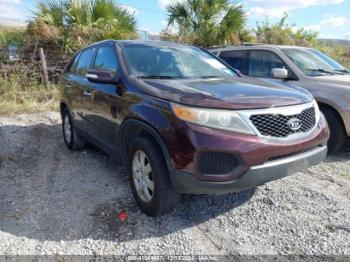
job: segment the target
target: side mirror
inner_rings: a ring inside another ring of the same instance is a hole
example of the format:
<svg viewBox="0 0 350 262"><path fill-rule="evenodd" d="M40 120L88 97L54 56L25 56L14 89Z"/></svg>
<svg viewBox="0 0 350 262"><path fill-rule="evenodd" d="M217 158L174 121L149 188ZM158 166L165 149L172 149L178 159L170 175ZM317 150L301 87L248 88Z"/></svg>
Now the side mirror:
<svg viewBox="0 0 350 262"><path fill-rule="evenodd" d="M97 70L93 69L95 70L88 70L88 72L86 75L87 79L92 82L99 83L112 84L116 84L118 83L118 79L112 72L104 70Z"/></svg>
<svg viewBox="0 0 350 262"><path fill-rule="evenodd" d="M288 70L284 68L273 68L271 71L272 77L278 79L287 79L288 77Z"/></svg>

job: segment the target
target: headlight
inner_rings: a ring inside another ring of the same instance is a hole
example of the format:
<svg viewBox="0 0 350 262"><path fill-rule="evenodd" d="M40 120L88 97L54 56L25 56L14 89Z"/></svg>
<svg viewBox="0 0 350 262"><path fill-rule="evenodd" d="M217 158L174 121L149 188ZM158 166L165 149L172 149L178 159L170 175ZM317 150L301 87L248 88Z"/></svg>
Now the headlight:
<svg viewBox="0 0 350 262"><path fill-rule="evenodd" d="M240 133L249 134L255 135L254 131L250 128L248 124L240 117L238 113L230 110L210 109L190 107L172 103L171 106L174 113L178 118L184 121L189 122L208 127L219 129L227 130Z"/></svg>
<svg viewBox="0 0 350 262"><path fill-rule="evenodd" d="M313 103L315 111L315 119L316 125L319 121L321 116L319 107L317 102L315 101L317 100L313 100Z"/></svg>

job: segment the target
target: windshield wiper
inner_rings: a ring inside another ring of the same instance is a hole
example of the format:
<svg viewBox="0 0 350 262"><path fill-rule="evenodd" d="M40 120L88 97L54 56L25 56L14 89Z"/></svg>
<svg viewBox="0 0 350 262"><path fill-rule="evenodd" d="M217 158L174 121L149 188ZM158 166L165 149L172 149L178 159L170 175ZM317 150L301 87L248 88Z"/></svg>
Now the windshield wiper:
<svg viewBox="0 0 350 262"><path fill-rule="evenodd" d="M337 70L333 70L335 71L343 73L350 73L350 71L346 69L335 69Z"/></svg>
<svg viewBox="0 0 350 262"><path fill-rule="evenodd" d="M173 76L161 75L140 75L142 76L137 76L137 78L146 79L175 79L177 78Z"/></svg>
<svg viewBox="0 0 350 262"><path fill-rule="evenodd" d="M220 76L214 75L209 75L205 76L200 76L197 78L220 78Z"/></svg>
<svg viewBox="0 0 350 262"><path fill-rule="evenodd" d="M339 74L339 73L332 71L330 71L320 68L316 69L305 69L311 71L324 73L329 74L336 75L334 74Z"/></svg>

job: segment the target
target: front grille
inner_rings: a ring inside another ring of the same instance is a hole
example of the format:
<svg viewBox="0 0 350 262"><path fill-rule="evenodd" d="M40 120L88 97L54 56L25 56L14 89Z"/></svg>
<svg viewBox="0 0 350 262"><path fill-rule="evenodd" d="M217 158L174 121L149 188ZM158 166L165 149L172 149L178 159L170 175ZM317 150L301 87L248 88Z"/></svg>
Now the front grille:
<svg viewBox="0 0 350 262"><path fill-rule="evenodd" d="M300 114L292 115L271 114L253 115L249 117L251 121L258 130L263 136L280 137L286 137L292 134L302 132L306 132L310 130L314 127L316 122L315 115L315 111L314 107L312 107L302 111ZM288 121L295 118L299 120L301 124L300 128L296 130L291 129L289 125L288 126Z"/></svg>
<svg viewBox="0 0 350 262"><path fill-rule="evenodd" d="M198 167L199 173L205 175L221 175L228 174L234 171L234 169L238 166L238 162L234 155L228 153L222 152L201 152L199 156L199 160Z"/></svg>

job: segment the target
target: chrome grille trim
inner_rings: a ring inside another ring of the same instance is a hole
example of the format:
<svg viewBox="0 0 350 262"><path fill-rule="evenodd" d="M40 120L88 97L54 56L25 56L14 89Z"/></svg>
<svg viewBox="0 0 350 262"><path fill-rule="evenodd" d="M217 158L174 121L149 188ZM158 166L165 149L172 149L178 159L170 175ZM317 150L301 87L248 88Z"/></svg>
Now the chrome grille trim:
<svg viewBox="0 0 350 262"><path fill-rule="evenodd" d="M314 131L317 126L318 121L320 116L320 113L317 105L315 101L313 101L308 103L297 105L283 107L279 107L264 109L245 110L239 111L240 115L257 135L265 139L279 141L288 141L301 139L307 136ZM315 111L315 121L313 126L303 132L295 132L288 135L282 137L267 135L262 134L260 130L254 124L251 120L251 116L268 115L272 115L276 116L280 115L288 117L292 116L294 117L301 114L304 111L313 107Z"/></svg>
<svg viewBox="0 0 350 262"><path fill-rule="evenodd" d="M314 127L315 123L315 108L311 107L304 110L299 114L288 116L277 114L253 115L250 118L250 120L253 124L259 131L262 135L266 136L281 137L286 137L294 133L305 132L309 131L310 129ZM291 129L288 125L289 121L298 121L299 125L295 130Z"/></svg>

